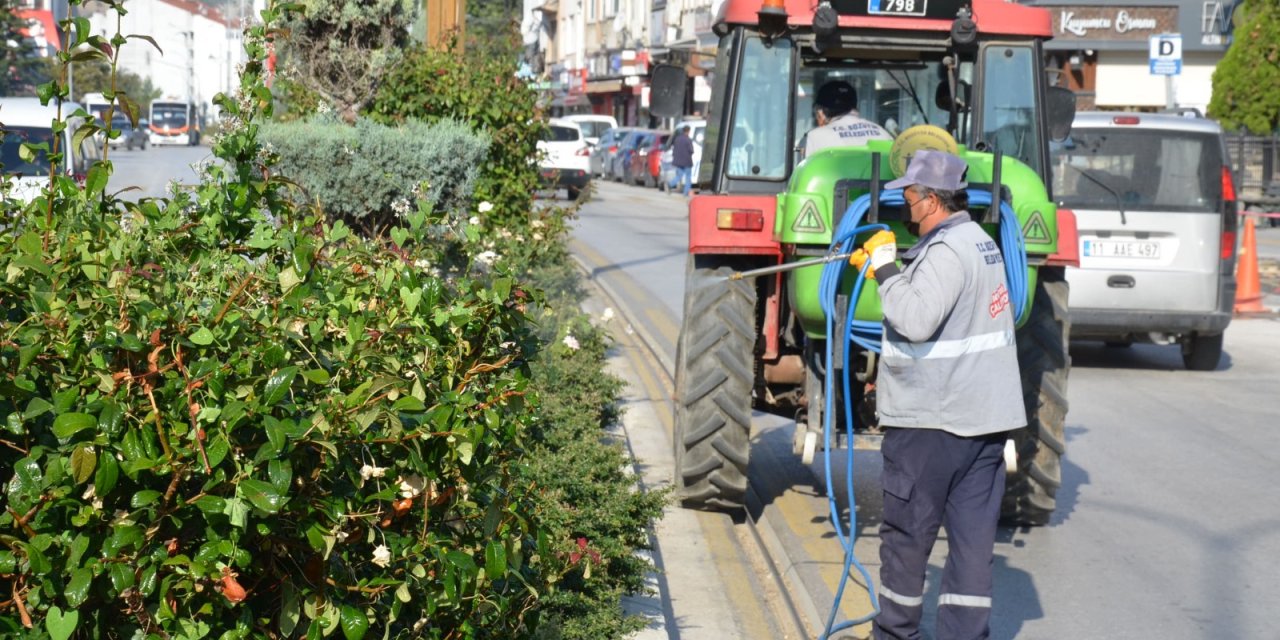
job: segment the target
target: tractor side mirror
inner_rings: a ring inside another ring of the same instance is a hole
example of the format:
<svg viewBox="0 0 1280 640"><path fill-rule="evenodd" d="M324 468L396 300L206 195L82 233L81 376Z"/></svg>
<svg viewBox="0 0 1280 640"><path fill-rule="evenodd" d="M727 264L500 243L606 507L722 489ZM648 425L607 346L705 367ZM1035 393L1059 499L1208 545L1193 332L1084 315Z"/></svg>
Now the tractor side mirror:
<svg viewBox="0 0 1280 640"><path fill-rule="evenodd" d="M1054 141L1063 141L1069 136L1076 111L1076 96L1072 91L1063 87L1049 87L1046 91L1046 113L1049 129L1050 139Z"/></svg>
<svg viewBox="0 0 1280 640"><path fill-rule="evenodd" d="M962 80L957 83L956 94L956 112L962 112L967 111L970 105L971 89L971 85ZM943 111L950 112L952 107L950 91L947 83L944 81L939 84L935 91L935 105Z"/></svg>
<svg viewBox="0 0 1280 640"><path fill-rule="evenodd" d="M661 64L654 67L651 71L650 106L649 110L652 115L662 118L676 118L684 114L687 74L684 68L667 64Z"/></svg>

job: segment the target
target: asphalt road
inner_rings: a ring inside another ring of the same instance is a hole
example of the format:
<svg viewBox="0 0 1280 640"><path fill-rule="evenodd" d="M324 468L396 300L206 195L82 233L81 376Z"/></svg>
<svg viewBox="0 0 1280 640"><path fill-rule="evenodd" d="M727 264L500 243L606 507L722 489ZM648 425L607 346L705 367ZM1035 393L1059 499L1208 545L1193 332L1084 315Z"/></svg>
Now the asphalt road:
<svg viewBox="0 0 1280 640"><path fill-rule="evenodd" d="M1184 371L1176 346L1143 345L1114 350L1097 343L1073 343L1067 428L1068 445L1057 511L1049 527L1002 530L996 549L996 597L992 623L993 639L1276 638L1280 633L1269 613L1280 583L1272 564L1280 553L1280 411L1280 322L1273 319L1237 319L1226 332L1226 357L1217 371L1201 373ZM574 248L596 280L609 285L633 330L647 340L670 372L682 306L686 230L684 199L634 187L602 183L576 223ZM788 566L815 565L828 568L839 562L820 490L822 469L816 464L805 469L790 452L789 423L758 414L753 425L752 479L778 536L794 556ZM855 464L859 521L858 558L877 572L878 453L858 452ZM815 608L825 614L834 580L832 571L819 571L818 580L800 580ZM932 557L929 578L934 594L944 558L945 540ZM671 637L711 637L692 632ZM681 607L667 603L678 619ZM652 430L668 429L656 420Z"/></svg>
<svg viewBox="0 0 1280 640"><path fill-rule="evenodd" d="M168 186L171 181L189 185L197 183L198 175L193 165L214 160L207 146L164 147L148 145L145 150L126 150L122 147L109 150L108 158L115 167L108 186L109 193L132 187L137 188L124 193L120 196L132 200L148 197L159 197L168 195Z"/></svg>

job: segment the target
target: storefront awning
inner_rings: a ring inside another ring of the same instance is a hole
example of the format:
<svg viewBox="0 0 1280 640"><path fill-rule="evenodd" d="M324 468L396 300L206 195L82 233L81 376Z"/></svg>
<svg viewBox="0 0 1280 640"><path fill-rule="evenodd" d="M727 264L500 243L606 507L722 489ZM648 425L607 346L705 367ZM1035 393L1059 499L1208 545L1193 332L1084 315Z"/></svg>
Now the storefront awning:
<svg viewBox="0 0 1280 640"><path fill-rule="evenodd" d="M590 94L597 93L612 93L621 91L623 86L623 81L619 79L615 80L588 81L586 88L586 93Z"/></svg>

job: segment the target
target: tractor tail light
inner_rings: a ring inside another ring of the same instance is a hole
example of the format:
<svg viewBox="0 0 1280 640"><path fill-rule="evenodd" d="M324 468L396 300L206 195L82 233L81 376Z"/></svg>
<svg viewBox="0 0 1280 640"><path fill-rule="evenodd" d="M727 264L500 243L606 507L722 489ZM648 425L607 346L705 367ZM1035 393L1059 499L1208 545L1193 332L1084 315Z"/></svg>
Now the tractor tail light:
<svg viewBox="0 0 1280 640"><path fill-rule="evenodd" d="M717 228L722 230L743 231L761 231L764 227L764 216L761 210L719 209L717 213Z"/></svg>

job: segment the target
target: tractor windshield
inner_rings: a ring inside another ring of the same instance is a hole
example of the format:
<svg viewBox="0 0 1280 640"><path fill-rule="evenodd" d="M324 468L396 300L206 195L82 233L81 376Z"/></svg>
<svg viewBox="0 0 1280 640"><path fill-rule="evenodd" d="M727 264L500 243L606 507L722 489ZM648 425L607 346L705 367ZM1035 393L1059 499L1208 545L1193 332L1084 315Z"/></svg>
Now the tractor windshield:
<svg viewBox="0 0 1280 640"><path fill-rule="evenodd" d="M972 149L996 151L1021 160L1043 176L1043 136L1039 121L1036 52L1031 43L988 43L966 56L940 50L901 50L885 48L845 49L818 56L806 48L798 53L790 39L767 40L743 31L722 39L712 103L712 120L717 121L721 108L730 111L725 132L709 130L709 136L727 135L723 161L724 175L730 179L784 181L800 158L805 134L816 125L813 109L816 92L828 82L844 81L856 88L858 115L885 128L892 136L918 123L953 128L958 143ZM944 58L954 58L956 122L951 124L951 86ZM725 76L739 46L741 53L737 77L729 81ZM716 98L736 93L734 104L723 104Z"/></svg>

